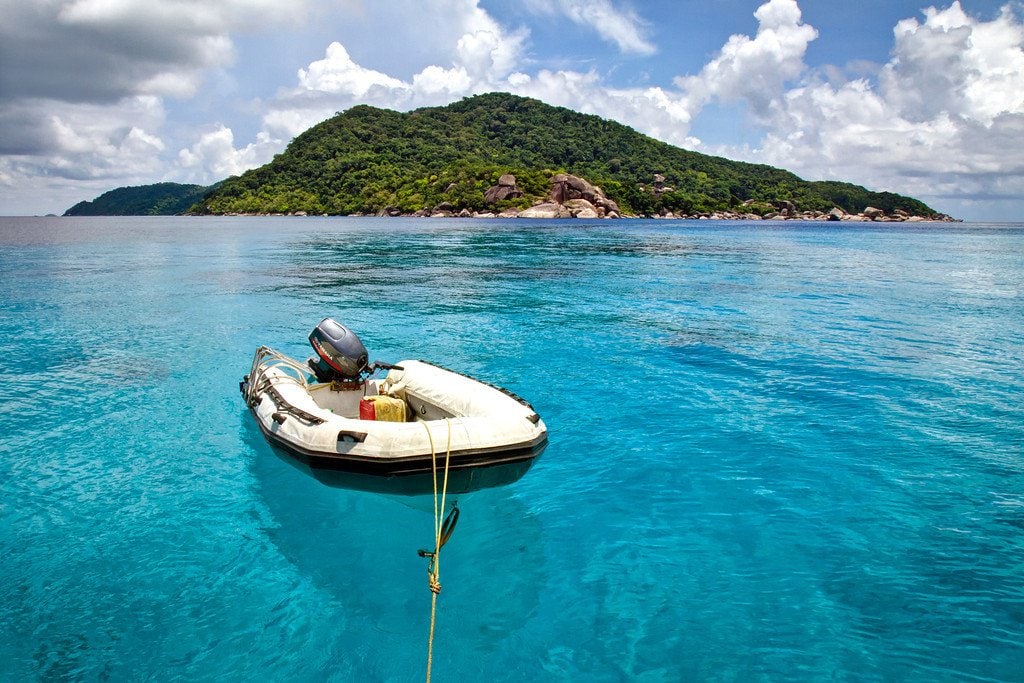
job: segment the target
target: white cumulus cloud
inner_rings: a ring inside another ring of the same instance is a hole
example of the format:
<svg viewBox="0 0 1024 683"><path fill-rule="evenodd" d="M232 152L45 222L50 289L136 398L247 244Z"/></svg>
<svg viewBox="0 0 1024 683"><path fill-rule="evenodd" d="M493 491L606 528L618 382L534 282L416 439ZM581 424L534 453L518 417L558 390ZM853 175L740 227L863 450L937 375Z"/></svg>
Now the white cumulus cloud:
<svg viewBox="0 0 1024 683"><path fill-rule="evenodd" d="M428 65L405 80L357 63L344 45L337 41L329 44L323 57L298 70L296 86L282 90L264 114L265 130L292 137L334 113L360 103L404 110L420 106L445 104L471 94L507 88L507 77L520 61L526 34L523 30L505 30L473 0L426 3L419 11L437 11L448 19L446 26L453 43L437 51L451 55L449 63ZM458 20L451 20L452 7L461 10ZM452 25L463 31L456 35L451 33Z"/></svg>
<svg viewBox="0 0 1024 683"><path fill-rule="evenodd" d="M651 55L657 51L656 46L645 37L646 23L631 9L619 9L609 0L527 0L526 7L531 11L549 16L563 16L576 24L593 30L598 33L603 40L615 44L620 52L644 55Z"/></svg>
<svg viewBox="0 0 1024 683"><path fill-rule="evenodd" d="M299 88L302 90L345 95L357 99L364 98L372 88L396 89L404 87L402 81L377 71L360 66L352 60L344 46L337 42L333 42L327 47L325 57L309 64L307 68L300 69L298 73Z"/></svg>
<svg viewBox="0 0 1024 683"><path fill-rule="evenodd" d="M26 97L49 99L114 103L126 96L145 94L189 96L195 93L206 69L228 65L235 56L230 33L290 22L304 13L304 2L277 3L266 0L165 0L161 1L127 0L0 0L0 86L0 102Z"/></svg>
<svg viewBox="0 0 1024 683"><path fill-rule="evenodd" d="M5 153L0 158L0 210L13 213L32 212L29 207L38 206L41 188L51 204L45 205L45 211L61 212L81 199L90 199L116 186L152 183L162 178L167 169L160 156L168 147L158 132L164 123L165 113L159 97L137 96L122 99L116 108L107 105L87 103L64 103L51 100L23 100L0 106L0 149Z"/></svg>
<svg viewBox="0 0 1024 683"><path fill-rule="evenodd" d="M410 90L428 98L436 98L445 100L454 99L471 90L474 82L464 66L445 69L435 64L427 67L413 77Z"/></svg>
<svg viewBox="0 0 1024 683"><path fill-rule="evenodd" d="M842 179L940 201L978 197L1024 197L1024 61L1024 28L1007 7L991 22L967 16L958 1L944 9L926 8L923 21L904 19L894 28L894 46L890 61L881 68L876 83L864 78L839 83L816 80L809 75L806 83L781 93L772 101L765 136L755 150L723 149L723 152L790 168L807 177Z"/></svg>
<svg viewBox="0 0 1024 683"><path fill-rule="evenodd" d="M894 59L883 68L880 78L881 91L901 116L909 120L928 121L943 112L989 123L1001 113L1021 110L1024 103L1024 54L1021 50L1024 32L1008 7L1004 8L999 18L990 22L980 22L968 16L957 1L945 10L926 8L924 24L912 18L901 21L895 29Z"/></svg>
<svg viewBox="0 0 1024 683"><path fill-rule="evenodd" d="M123 99L116 110L103 105L56 103L52 101L18 103L0 108L0 129L11 135L11 139L0 138L0 146L18 152L16 138L19 132L36 137L24 144L32 154L24 153L18 167L41 175L86 179L101 179L125 175L153 173L159 169L158 154L165 149L165 144L155 132L164 122L165 112L159 99L150 95Z"/></svg>
<svg viewBox="0 0 1024 683"><path fill-rule="evenodd" d="M236 148L233 131L221 123L212 130L201 135L198 141L188 148L180 150L178 154L178 164L189 171L188 175L190 179L201 184L213 182L263 164L269 161L282 145L282 141L274 139L265 131L258 134L255 142L240 148Z"/></svg>
<svg viewBox="0 0 1024 683"><path fill-rule="evenodd" d="M211 70L229 68L236 55L232 34L293 25L306 13L306 0L283 3L273 0L0 0L0 153L7 192L0 193L0 209L13 212L30 203L32 193L61 198L49 201L74 202L117 185L148 183L161 179L169 169L164 156L168 151L165 98L190 99L201 93L204 80ZM47 210L63 210L49 204Z"/></svg>
<svg viewBox="0 0 1024 683"><path fill-rule="evenodd" d="M750 104L753 113L758 116L766 116L772 104L784 90L787 82L796 77L806 68L803 60L808 44L817 38L818 33L813 27L802 23L800 10L795 0L771 0L757 9L754 16L760 21L756 36L733 35L715 58L705 65L698 75L676 78L676 85L686 93L693 109L697 109L713 100L728 103L744 100Z"/></svg>

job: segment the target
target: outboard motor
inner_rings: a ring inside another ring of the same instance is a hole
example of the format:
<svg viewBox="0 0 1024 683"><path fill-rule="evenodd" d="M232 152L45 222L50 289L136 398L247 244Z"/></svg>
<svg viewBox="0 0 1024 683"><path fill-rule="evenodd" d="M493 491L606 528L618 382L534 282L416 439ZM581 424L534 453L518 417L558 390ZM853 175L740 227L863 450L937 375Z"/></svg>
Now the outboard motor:
<svg viewBox="0 0 1024 683"><path fill-rule="evenodd" d="M369 371L367 350L356 334L343 325L330 318L324 318L309 335L309 341L317 355L309 359L308 363L319 382L339 382L357 385L361 384L362 374Z"/></svg>

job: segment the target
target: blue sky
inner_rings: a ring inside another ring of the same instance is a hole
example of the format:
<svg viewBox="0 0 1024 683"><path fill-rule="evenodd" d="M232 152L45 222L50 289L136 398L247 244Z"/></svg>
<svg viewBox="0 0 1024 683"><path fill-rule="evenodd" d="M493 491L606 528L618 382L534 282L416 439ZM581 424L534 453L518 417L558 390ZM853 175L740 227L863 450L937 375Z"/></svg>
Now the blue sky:
<svg viewBox="0 0 1024 683"><path fill-rule="evenodd" d="M809 179L838 179L919 197L940 211L972 220L1024 220L1024 8L1020 3L974 0L940 3L894 1L730 0L623 2L616 0L393 0L387 3L350 0L0 0L5 21L0 27L0 214L54 214L114 187L165 181L209 183L265 163L303 129L355 104L366 103L402 110L451 102L475 93L504 90L614 119L667 142L698 151L783 167Z"/></svg>

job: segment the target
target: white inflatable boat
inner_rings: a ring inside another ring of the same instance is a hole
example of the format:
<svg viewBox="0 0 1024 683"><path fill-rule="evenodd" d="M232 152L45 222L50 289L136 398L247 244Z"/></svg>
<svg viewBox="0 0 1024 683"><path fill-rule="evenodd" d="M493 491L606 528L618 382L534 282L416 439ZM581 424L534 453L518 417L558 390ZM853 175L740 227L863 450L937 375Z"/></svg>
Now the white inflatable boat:
<svg viewBox="0 0 1024 683"><path fill-rule="evenodd" d="M255 352L251 370L239 387L264 437L291 462L324 483L333 486L416 496L432 491L434 466L443 469L446 458L449 466L448 492L459 493L508 484L521 478L547 446L547 427L528 402L505 390L424 361L406 360L393 365L366 363L365 347L352 332L330 319L323 320L309 337L319 357L303 363L263 346ZM387 376L374 379L373 372L387 368Z"/></svg>

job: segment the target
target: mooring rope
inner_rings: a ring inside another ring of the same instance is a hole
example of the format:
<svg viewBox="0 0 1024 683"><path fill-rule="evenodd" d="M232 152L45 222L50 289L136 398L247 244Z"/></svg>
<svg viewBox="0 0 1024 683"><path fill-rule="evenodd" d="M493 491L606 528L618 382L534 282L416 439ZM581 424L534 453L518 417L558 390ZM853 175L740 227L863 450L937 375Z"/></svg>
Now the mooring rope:
<svg viewBox="0 0 1024 683"><path fill-rule="evenodd" d="M420 551L421 556L430 558L428 569L428 584L432 595L426 676L427 683L431 681L433 643L435 630L437 597L441 590L439 579L439 556L441 548L451 536L458 518L458 508L456 504L449 516L442 521L447 490L451 445L451 421L445 417L447 428L447 444L444 465L444 475L439 506L438 491L438 470L435 446L428 422L424 423L431 449L432 463L435 541L434 552Z"/></svg>

